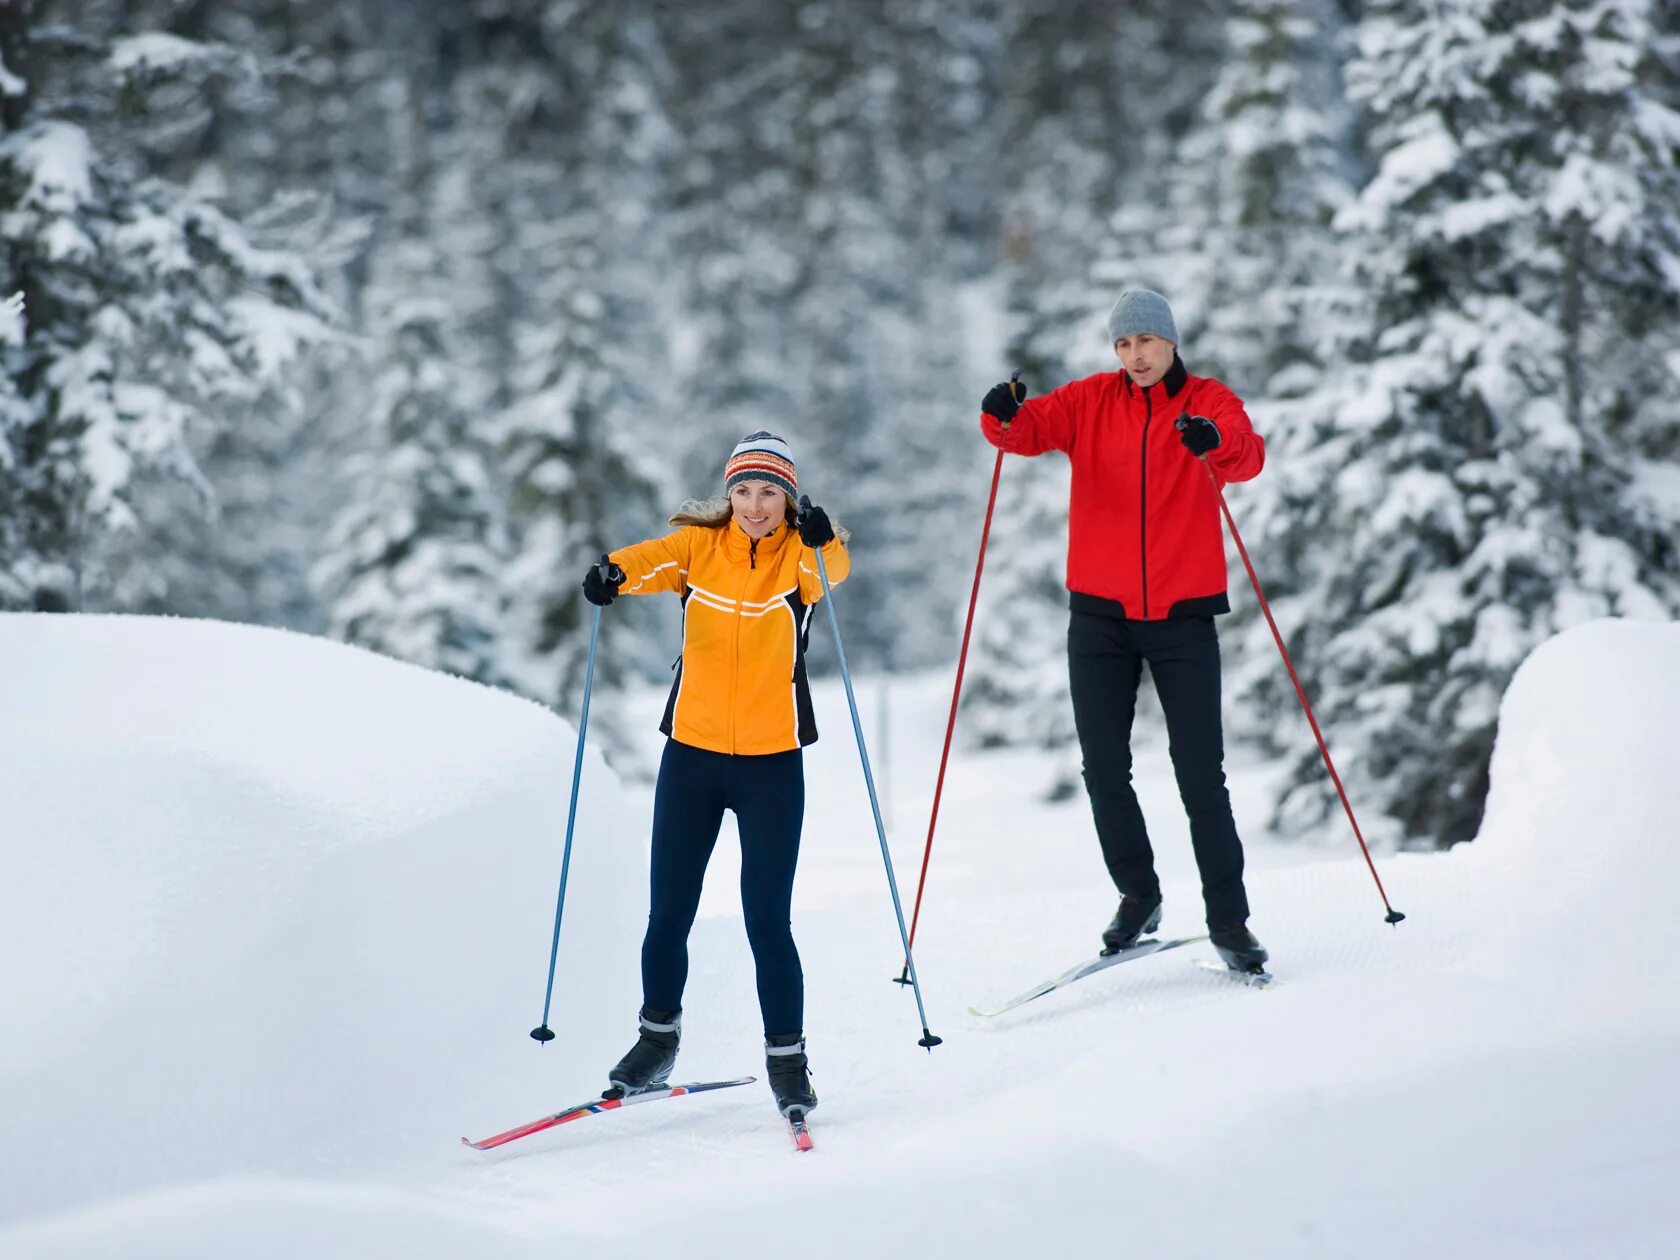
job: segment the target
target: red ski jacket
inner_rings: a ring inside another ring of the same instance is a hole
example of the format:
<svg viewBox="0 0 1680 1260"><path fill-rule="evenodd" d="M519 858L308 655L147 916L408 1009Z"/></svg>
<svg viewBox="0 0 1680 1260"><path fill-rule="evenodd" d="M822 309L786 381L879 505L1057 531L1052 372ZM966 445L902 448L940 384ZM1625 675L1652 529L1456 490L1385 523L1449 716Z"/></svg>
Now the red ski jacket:
<svg viewBox="0 0 1680 1260"><path fill-rule="evenodd" d="M1154 621L1230 611L1218 496L1205 468L1183 445L1174 423L1184 415L1204 415L1217 425L1222 441L1206 458L1221 485L1255 478L1264 463L1264 442L1254 431L1240 399L1220 381L1190 375L1178 358L1162 381L1144 391L1122 371L1095 374L1023 403L1009 428L982 412L982 431L991 444L1009 453L1033 457L1051 449L1067 452L1073 465L1066 581L1072 609L1127 619Z"/></svg>

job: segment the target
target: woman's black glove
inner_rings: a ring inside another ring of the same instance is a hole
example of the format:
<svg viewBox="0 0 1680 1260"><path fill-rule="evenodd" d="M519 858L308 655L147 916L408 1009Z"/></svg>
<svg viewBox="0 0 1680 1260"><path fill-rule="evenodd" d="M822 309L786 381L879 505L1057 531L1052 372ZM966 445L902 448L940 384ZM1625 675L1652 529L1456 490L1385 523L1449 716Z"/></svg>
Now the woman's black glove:
<svg viewBox="0 0 1680 1260"><path fill-rule="evenodd" d="M816 550L826 545L836 537L830 518L822 508L811 504L808 498L802 496L796 521L796 527L802 542L806 547Z"/></svg>
<svg viewBox="0 0 1680 1260"><path fill-rule="evenodd" d="M981 411L1008 425L1015 417L1021 403L1027 396L1026 388L1016 380L1001 382L991 388L983 398Z"/></svg>
<svg viewBox="0 0 1680 1260"><path fill-rule="evenodd" d="M1196 457L1202 457L1221 444L1221 436L1214 422L1206 417L1196 416L1186 416L1179 419L1176 423L1184 446Z"/></svg>
<svg viewBox="0 0 1680 1260"><path fill-rule="evenodd" d="M603 554L599 563L590 566L582 583L585 598L594 605L605 606L613 602L619 587L626 579L626 574L621 568L612 562L607 554Z"/></svg>

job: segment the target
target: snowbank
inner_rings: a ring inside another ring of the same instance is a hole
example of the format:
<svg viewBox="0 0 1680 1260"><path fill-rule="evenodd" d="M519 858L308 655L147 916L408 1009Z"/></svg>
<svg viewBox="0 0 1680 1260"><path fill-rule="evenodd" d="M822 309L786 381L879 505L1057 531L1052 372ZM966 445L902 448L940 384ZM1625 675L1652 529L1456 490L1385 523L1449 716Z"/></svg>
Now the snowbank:
<svg viewBox="0 0 1680 1260"><path fill-rule="evenodd" d="M611 809L619 787L597 758L587 760L580 826L599 840L576 850L554 1026L613 1023L611 1037L568 1036L542 1052L523 1036L540 1015L574 746L572 729L538 706L465 682L303 636L212 623L138 618L0 616L0 793L7 815L0 865L0 1028L0 1103L11 1133L0 1182L0 1221L206 1177L326 1174L401 1160L431 1146L436 1127L518 1115L622 1039L624 1007L635 1000L634 953L643 857L638 845L612 842Z"/></svg>
<svg viewBox="0 0 1680 1260"><path fill-rule="evenodd" d="M816 1154L796 1158L761 1086L614 1113L481 1155L456 1145L589 1095L629 1034L648 801L590 767L568 931L566 1035L544 1052L523 1039L539 997L572 741L557 721L516 701L318 643L193 624L0 619L6 687L30 701L2 738L8 800L29 787L23 828L0 860L0 927L11 973L5 1021L28 1031L4 1048L3 1105L16 1120L0 1185L0 1249L9 1258L407 1256L737 1256L793 1246L805 1257L1086 1254L1100 1247L1171 1257L1667 1257L1680 1239L1676 1005L1667 967L1680 942L1672 734L1680 725L1680 626L1596 622L1561 635L1531 655L1505 696L1486 825L1474 844L1380 863L1405 924L1390 929L1356 850L1337 860L1249 841L1251 901L1282 984L1261 994L1190 967L1191 949L1114 969L992 1022L962 1013L1017 991L1088 952L1112 905L1083 802L1047 807L1021 792L1043 767L1013 752L953 766L917 952L932 1025L947 1045L923 1054L910 996L891 984L898 948L842 693L818 690L823 739L807 756L808 822L795 905L817 1091ZM681 1073L693 1079L758 1071L756 1009L725 834L693 939ZM894 702L895 855L912 889L950 681L942 676ZM1162 866L1170 933L1197 931L1197 885L1163 747L1141 748L1136 773ZM1263 775L1236 768L1239 821Z"/></svg>

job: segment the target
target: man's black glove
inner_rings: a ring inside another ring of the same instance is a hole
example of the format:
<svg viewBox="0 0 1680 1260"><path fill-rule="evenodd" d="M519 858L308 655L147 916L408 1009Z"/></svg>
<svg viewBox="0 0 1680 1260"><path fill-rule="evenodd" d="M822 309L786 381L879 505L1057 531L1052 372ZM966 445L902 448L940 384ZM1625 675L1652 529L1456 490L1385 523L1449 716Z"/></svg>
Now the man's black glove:
<svg viewBox="0 0 1680 1260"><path fill-rule="evenodd" d="M819 549L834 539L836 535L829 517L823 509L811 504L808 497L801 497L796 522L796 528L804 545L814 550Z"/></svg>
<svg viewBox="0 0 1680 1260"><path fill-rule="evenodd" d="M1183 443L1193 456L1202 457L1221 444L1221 436L1217 427L1211 419L1199 416L1184 416L1176 422Z"/></svg>
<svg viewBox="0 0 1680 1260"><path fill-rule="evenodd" d="M1014 419L1022 401L1027 397L1027 390L1017 379L1009 382L1001 382L991 388L983 398L981 410L1004 424L1008 424Z"/></svg>
<svg viewBox="0 0 1680 1260"><path fill-rule="evenodd" d="M586 573L582 586L586 600L598 606L605 606L613 602L619 587L626 579L626 574L621 568L612 562L607 554L603 554L599 563L592 564Z"/></svg>

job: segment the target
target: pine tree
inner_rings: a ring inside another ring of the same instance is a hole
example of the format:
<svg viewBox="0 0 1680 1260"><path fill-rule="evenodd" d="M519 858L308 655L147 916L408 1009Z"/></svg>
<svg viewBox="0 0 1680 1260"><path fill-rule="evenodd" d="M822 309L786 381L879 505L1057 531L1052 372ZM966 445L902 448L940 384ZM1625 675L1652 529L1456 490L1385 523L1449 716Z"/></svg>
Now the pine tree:
<svg viewBox="0 0 1680 1260"><path fill-rule="evenodd" d="M475 138L456 124L455 94L468 90L437 42L409 63L398 107L387 118L399 189L370 257L370 278L361 303L370 339L367 444L352 464L352 498L336 522L317 580L330 602L332 634L406 659L489 683L507 682L516 659L509 633L507 568L513 555L504 490L494 469L493 430L485 421L496 398L496 379L486 362L485 338L477 335L496 315L495 287L487 260L495 239L485 228Z"/></svg>
<svg viewBox="0 0 1680 1260"><path fill-rule="evenodd" d="M475 178L504 242L494 259L505 332L504 397L490 423L506 479L516 551L507 576L515 596L510 647L517 655L519 687L571 716L580 709L593 613L578 589L584 570L604 552L666 531L672 498L673 417L679 415L663 365L675 332L664 299L668 258L662 246L663 182L675 145L664 112L669 90L663 30L650 4L589 8L554 3L482 28L487 56L472 90L480 112L497 124L479 138L484 154ZM606 613L594 685L610 694L635 678L664 678L678 616L667 601L623 600ZM611 705L598 708L603 745L621 769L638 770Z"/></svg>
<svg viewBox="0 0 1680 1260"><path fill-rule="evenodd" d="M166 86L224 72L239 59L231 50L155 34L124 35L104 5L86 5L81 26L41 26L35 6L17 4L0 16L6 63L24 72L7 76L5 136L0 141L0 222L5 242L5 273L26 296L24 339L6 355L15 394L9 445L16 454L4 495L20 545L11 562L10 603L42 609L139 606L167 589L168 565L158 562L181 517L212 514L215 496L199 465L195 446L217 427L222 409L257 404L302 348L327 338L332 312L304 259L255 243L240 223L209 202L149 172L147 143L163 125L149 105Z"/></svg>
<svg viewBox="0 0 1680 1260"><path fill-rule="evenodd" d="M377 371L368 420L376 443L352 465L353 500L339 517L316 578L331 600L330 632L337 638L478 681L499 685L508 678L507 592L503 573L511 551L500 490L491 477L491 452L474 427L478 401L462 390L451 339L458 327L446 293L428 292L434 254L425 243L411 239L408 249L387 247L369 291L370 314L386 343L376 348Z"/></svg>
<svg viewBox="0 0 1680 1260"><path fill-rule="evenodd" d="M1012 103L1002 122L1001 160L1011 176L1002 213L1010 327L1008 361L1031 389L1043 393L1073 378L1118 368L1103 322L1121 287L1153 283L1173 295L1189 274L1158 274L1145 264L1165 248L1158 238L1171 210L1157 199L1174 181L1177 145L1197 117L1210 80L1219 23L1205 20L1212 7L1120 6L1081 3L1022 7L1007 14L1004 40ZM1068 476L1067 457L1052 452L1034 459L1005 458L964 707L964 737L981 745L1037 745L1058 754L1048 792L1059 796L1076 789L1077 758L1066 665ZM1147 224L1152 245L1118 243Z"/></svg>
<svg viewBox="0 0 1680 1260"><path fill-rule="evenodd" d="M1630 68L1642 30L1639 3L1390 0L1369 7L1348 79L1370 113L1377 172L1341 220L1358 279L1374 296L1373 326L1350 339L1344 377L1295 405L1300 420L1274 441L1268 463L1273 514L1255 521L1251 548L1280 558L1293 579L1276 604L1349 788L1376 809L1367 830L1400 841L1445 844L1473 837L1479 823L1500 695L1516 666L1542 638L1593 615L1669 617L1680 604L1672 536L1631 488L1630 462L1613 437L1602 390L1618 364L1580 351L1613 343L1616 299L1624 284L1583 241L1581 189L1636 188L1650 159L1616 117L1646 115ZM1302 737L1278 820L1287 830L1314 828L1336 811L1313 745ZM1598 200L1589 237L1621 217L1620 196ZM1585 151L1569 136L1592 136L1592 178L1584 178ZM1276 714L1286 702L1251 690L1249 700ZM1590 276L1602 304L1580 300Z"/></svg>

